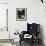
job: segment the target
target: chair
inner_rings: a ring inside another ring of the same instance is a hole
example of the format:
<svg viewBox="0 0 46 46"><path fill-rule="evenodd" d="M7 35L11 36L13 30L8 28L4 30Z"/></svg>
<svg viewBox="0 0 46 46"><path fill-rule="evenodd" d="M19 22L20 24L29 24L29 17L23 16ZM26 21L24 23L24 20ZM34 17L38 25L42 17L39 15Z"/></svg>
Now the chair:
<svg viewBox="0 0 46 46"><path fill-rule="evenodd" d="M31 40L32 46L34 42L38 42L39 44L39 38L40 28L40 24L33 23L31 24L27 23L27 31L22 31L22 34L18 35L20 36L20 45L22 41L25 41L24 35L27 34L31 35L32 36L29 40L30 42ZM27 37L26 41L28 39Z"/></svg>

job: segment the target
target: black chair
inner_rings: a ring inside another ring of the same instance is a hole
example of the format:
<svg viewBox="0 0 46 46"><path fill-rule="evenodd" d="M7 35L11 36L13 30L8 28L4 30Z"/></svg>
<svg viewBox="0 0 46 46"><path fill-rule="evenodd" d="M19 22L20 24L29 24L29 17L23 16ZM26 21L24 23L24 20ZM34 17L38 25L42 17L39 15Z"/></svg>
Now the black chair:
<svg viewBox="0 0 46 46"><path fill-rule="evenodd" d="M22 34L18 35L20 36L20 45L23 40L24 42L24 35L27 34L32 35L32 38L28 41L31 41L32 46L34 42L38 42L39 44L39 38L40 28L40 24L33 23L31 24L27 23L27 31L22 31Z"/></svg>
<svg viewBox="0 0 46 46"><path fill-rule="evenodd" d="M27 24L27 30L30 35L32 35L33 41L37 41L39 44L39 38L40 28L40 24L33 23L31 24Z"/></svg>

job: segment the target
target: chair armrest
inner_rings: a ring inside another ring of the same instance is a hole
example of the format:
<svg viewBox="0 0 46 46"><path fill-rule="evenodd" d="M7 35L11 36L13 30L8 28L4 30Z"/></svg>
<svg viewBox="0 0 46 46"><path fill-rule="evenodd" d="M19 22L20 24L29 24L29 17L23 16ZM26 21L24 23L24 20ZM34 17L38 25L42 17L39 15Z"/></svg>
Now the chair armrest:
<svg viewBox="0 0 46 46"><path fill-rule="evenodd" d="M29 33L26 31L22 31L23 36L24 35Z"/></svg>
<svg viewBox="0 0 46 46"><path fill-rule="evenodd" d="M22 31L20 35L19 33L20 41L23 41L24 39L24 35L27 34L27 31Z"/></svg>

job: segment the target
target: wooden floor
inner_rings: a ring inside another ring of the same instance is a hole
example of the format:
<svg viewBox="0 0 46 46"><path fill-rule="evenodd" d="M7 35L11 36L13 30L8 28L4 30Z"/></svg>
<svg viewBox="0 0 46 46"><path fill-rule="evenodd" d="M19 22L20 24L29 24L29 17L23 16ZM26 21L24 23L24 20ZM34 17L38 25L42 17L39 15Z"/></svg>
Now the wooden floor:
<svg viewBox="0 0 46 46"><path fill-rule="evenodd" d="M0 39L0 43L10 43L14 41L13 39Z"/></svg>
<svg viewBox="0 0 46 46"><path fill-rule="evenodd" d="M31 43L28 43L22 42L21 45L18 46L31 46ZM41 44L35 44L32 46L44 46Z"/></svg>

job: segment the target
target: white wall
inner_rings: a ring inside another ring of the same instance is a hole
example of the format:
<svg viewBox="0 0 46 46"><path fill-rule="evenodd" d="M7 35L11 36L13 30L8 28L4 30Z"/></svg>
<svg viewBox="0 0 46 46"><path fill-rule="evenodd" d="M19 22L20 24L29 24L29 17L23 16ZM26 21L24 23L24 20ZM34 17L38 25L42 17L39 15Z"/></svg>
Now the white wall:
<svg viewBox="0 0 46 46"><path fill-rule="evenodd" d="M9 0L9 30L11 32L10 34L11 34L11 36L13 35L13 34L17 29L19 32L23 30L26 30L27 28L26 26L27 26L27 22L29 23L32 23L35 22L35 23L40 23L43 26L43 35L44 35L44 39L46 41L45 33L46 34L46 15L45 15L45 4L43 5L40 0ZM27 21L16 21L16 8L27 8ZM11 37L12 38L12 37Z"/></svg>
<svg viewBox="0 0 46 46"><path fill-rule="evenodd" d="M0 3L8 3L8 0L0 0Z"/></svg>

